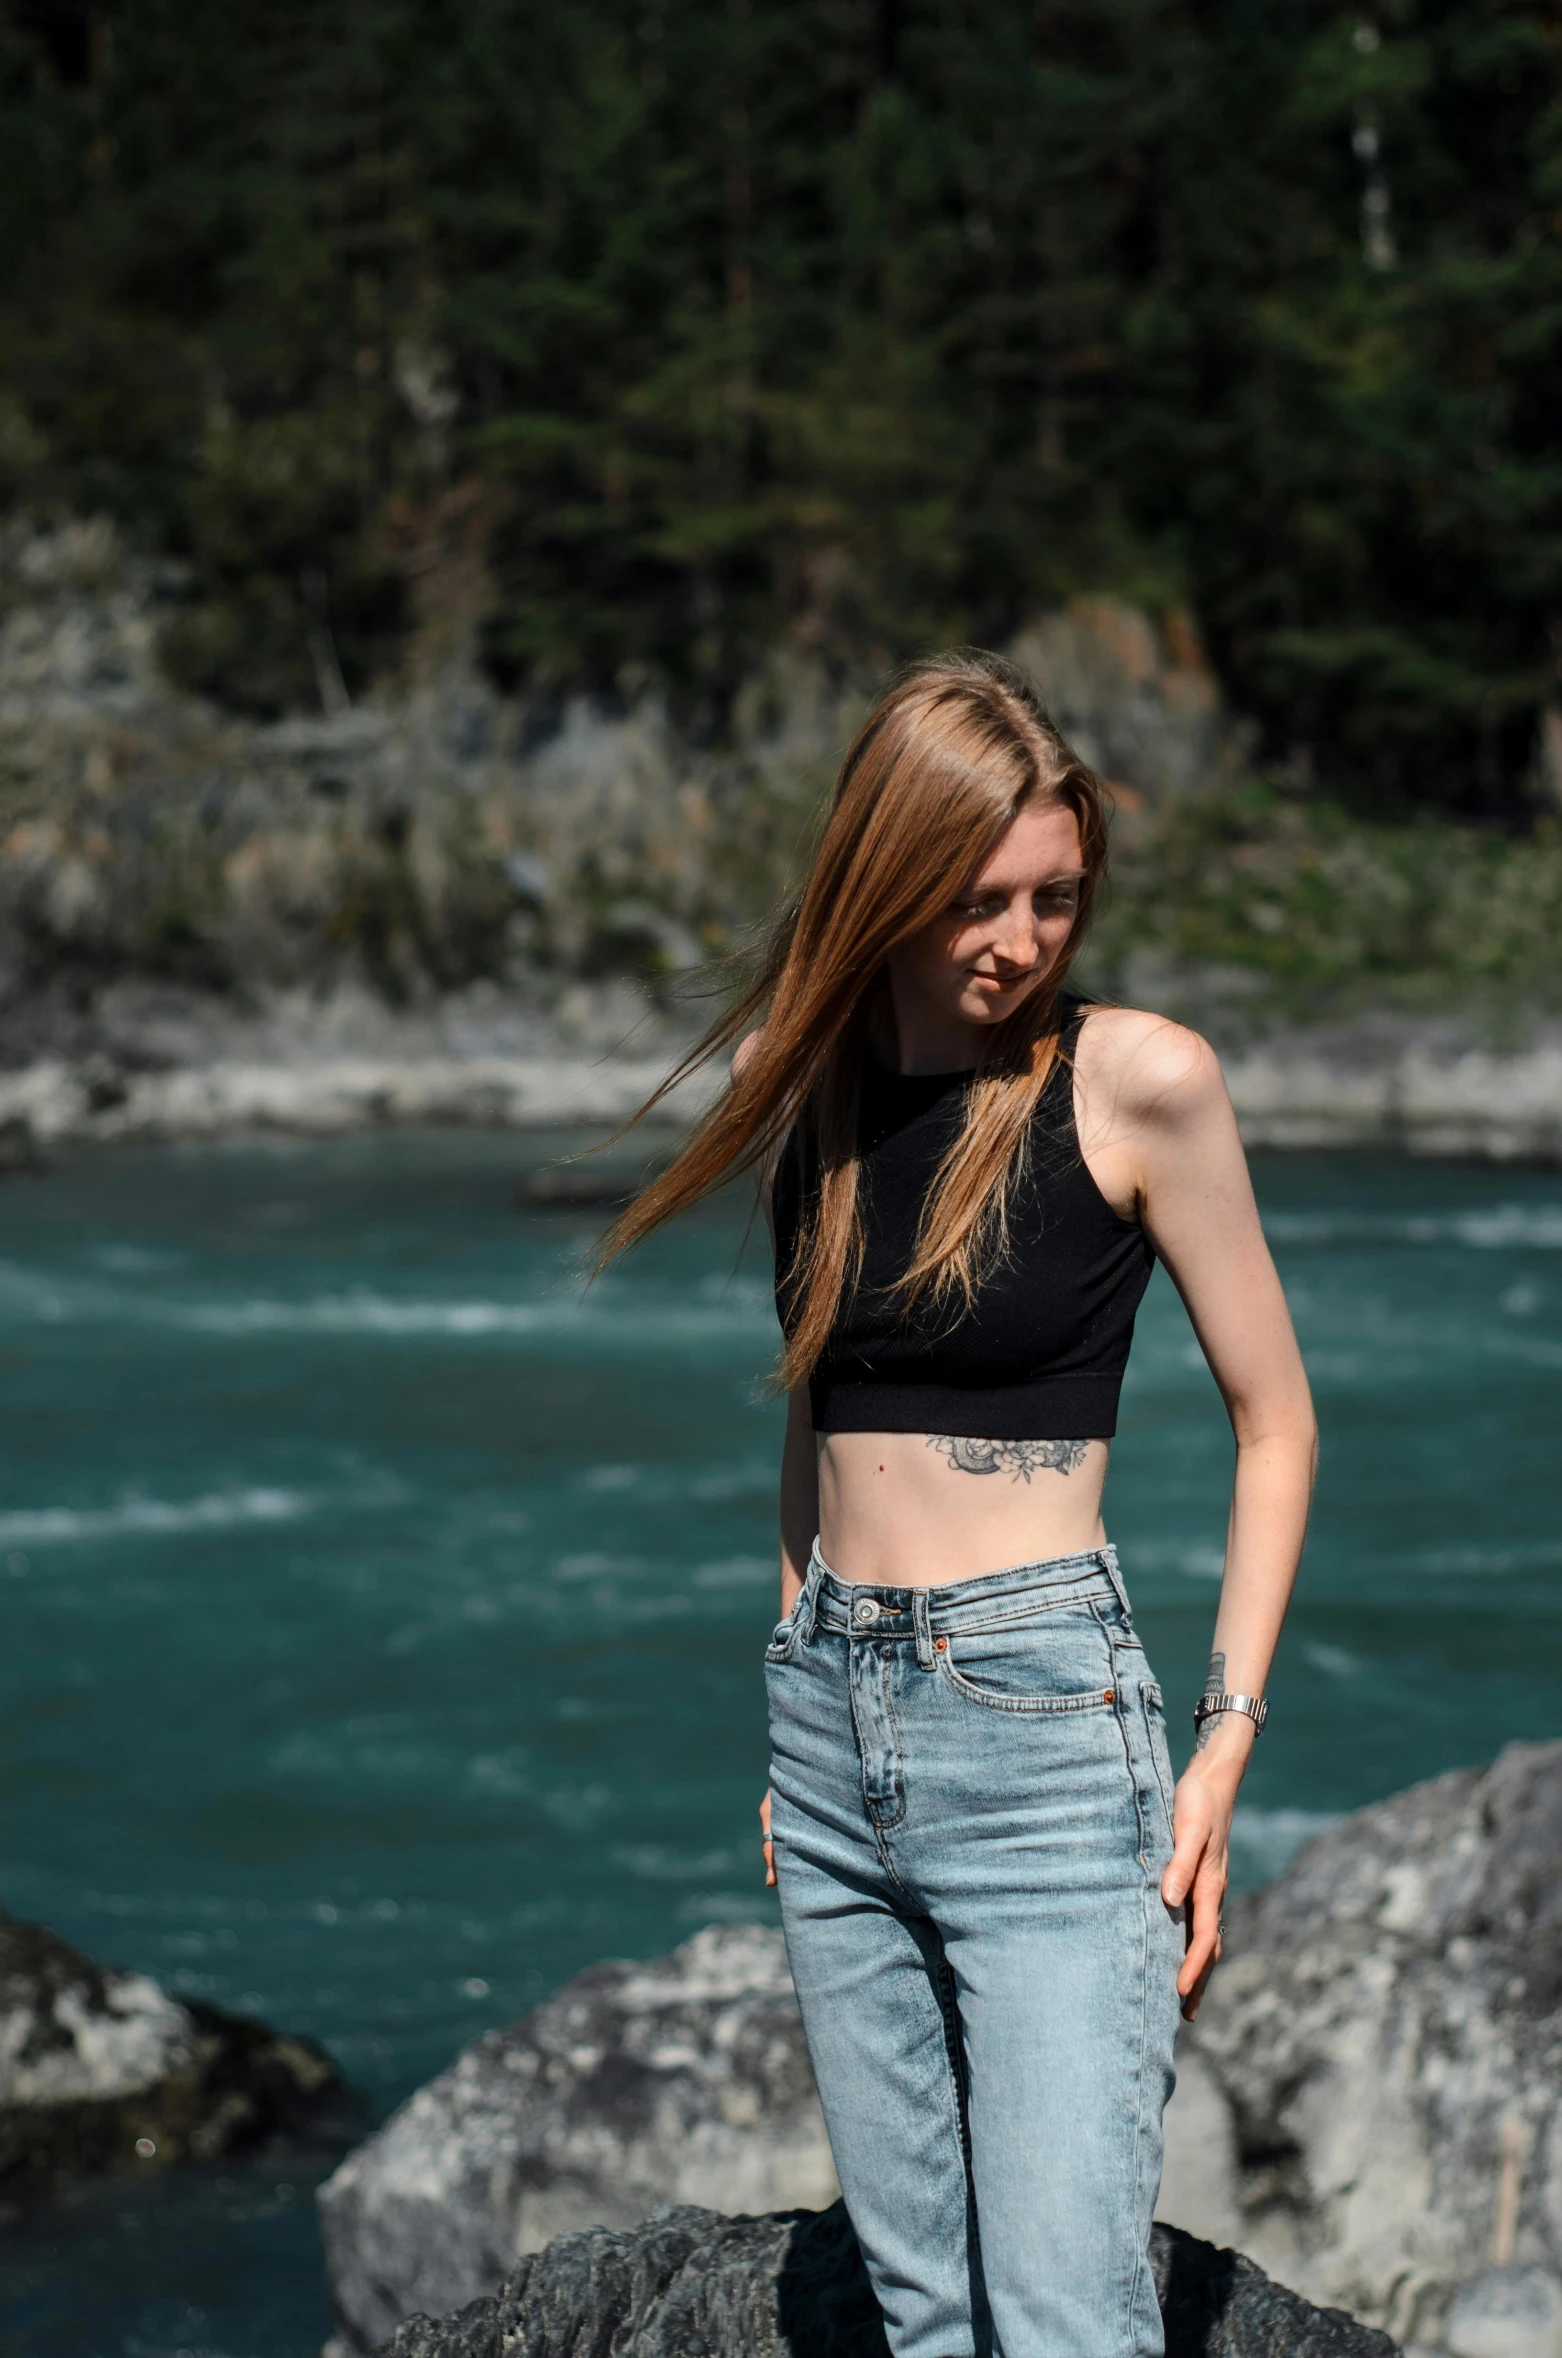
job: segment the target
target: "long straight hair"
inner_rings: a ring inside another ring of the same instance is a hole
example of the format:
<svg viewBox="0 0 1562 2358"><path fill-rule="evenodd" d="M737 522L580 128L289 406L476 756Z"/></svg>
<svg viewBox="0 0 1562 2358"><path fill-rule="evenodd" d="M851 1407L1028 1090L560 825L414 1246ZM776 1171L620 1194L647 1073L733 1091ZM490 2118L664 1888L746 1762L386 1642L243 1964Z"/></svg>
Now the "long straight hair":
<svg viewBox="0 0 1562 2358"><path fill-rule="evenodd" d="M778 914L754 977L633 1118L638 1122L676 1085L762 1022L746 1056L670 1165L632 1200L603 1236L594 1260L598 1270L745 1168L770 1165L795 1127L812 1175L786 1280L788 1335L777 1383L792 1388L811 1373L860 1271L864 1239L859 1204L857 1109L861 1061L890 953L949 908L978 874L1020 809L1037 798L1063 802L1077 817L1084 867L1076 914L1058 959L1013 1014L985 1033L963 1124L932 1179L900 1297L907 1314L920 1299L969 1303L1005 1242L1009 1188L1023 1166L1029 1126L1058 1054L1058 992L1086 929L1107 862L1106 806L1101 780L1072 750L1026 677L999 656L960 649L910 665L880 695L842 764L810 870L798 896Z"/></svg>

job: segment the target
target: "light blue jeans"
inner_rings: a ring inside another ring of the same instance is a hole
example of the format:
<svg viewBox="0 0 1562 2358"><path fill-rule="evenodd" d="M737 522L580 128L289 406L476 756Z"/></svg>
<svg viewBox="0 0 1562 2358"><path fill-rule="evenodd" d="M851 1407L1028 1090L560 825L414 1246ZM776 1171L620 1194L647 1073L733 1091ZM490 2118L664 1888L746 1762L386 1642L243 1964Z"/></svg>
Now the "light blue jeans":
<svg viewBox="0 0 1562 2358"><path fill-rule="evenodd" d="M1157 1887L1171 1850L1172 1780L1161 1709L1111 1547L926 1590L854 1585L831 1574L815 1548L803 1592L767 1650L775 1853L785 1938L840 2182L898 2358L1160 2358L1164 2341L1147 2255L1179 2009L1175 1986L1184 1934Z"/></svg>

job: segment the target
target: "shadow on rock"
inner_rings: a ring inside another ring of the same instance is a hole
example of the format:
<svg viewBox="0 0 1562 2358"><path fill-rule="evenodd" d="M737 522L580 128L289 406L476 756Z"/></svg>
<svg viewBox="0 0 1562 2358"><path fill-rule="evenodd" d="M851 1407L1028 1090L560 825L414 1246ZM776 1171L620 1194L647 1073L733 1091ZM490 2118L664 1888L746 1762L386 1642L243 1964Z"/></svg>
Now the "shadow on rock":
<svg viewBox="0 0 1562 2358"><path fill-rule="evenodd" d="M690 2207L668 2210L625 2233L599 2229L562 2237L521 2265L497 2293L443 2319L412 2318L385 2347L385 2358L501 2358L522 2349L528 2358L578 2358L631 2349L638 2358L888 2358L882 2323L843 2204L825 2210L733 2219ZM1321 2310L1277 2284L1242 2256L1157 2225L1150 2254L1166 2327L1167 2358L1394 2358L1395 2343L1338 2310Z"/></svg>

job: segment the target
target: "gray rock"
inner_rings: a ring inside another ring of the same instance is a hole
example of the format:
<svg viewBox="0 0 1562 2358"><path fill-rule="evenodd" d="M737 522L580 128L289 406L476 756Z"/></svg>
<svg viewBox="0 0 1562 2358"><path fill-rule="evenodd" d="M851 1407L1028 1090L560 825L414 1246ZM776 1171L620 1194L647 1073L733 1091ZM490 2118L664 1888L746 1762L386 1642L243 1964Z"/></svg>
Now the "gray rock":
<svg viewBox="0 0 1562 2358"><path fill-rule="evenodd" d="M1029 623L1010 648L1011 657L1031 675L1078 752L1108 780L1129 815L1145 803L1166 800L1195 790L1241 757L1249 739L1224 710L1219 687L1187 613L1159 628L1144 612L1112 596L1076 598L1064 609Z"/></svg>
<svg viewBox="0 0 1562 2358"><path fill-rule="evenodd" d="M1442 1777L1349 1818L1312 1845L1267 1892L1228 1908L1228 1959L1181 2051L1162 2208L1176 2223L1245 2247L1259 2265L1309 2299L1341 2306L1406 2340L1438 2348L1513 2263L1534 2295L1535 2271L1562 2273L1562 1745L1509 1747L1493 1768ZM594 2222L621 2229L667 2198L741 2212L823 2200L829 2166L778 1939L754 1930L706 1933L665 1965L589 1974L527 2023L480 2043L340 2170L322 2199L332 2276L349 2345L365 2349L418 2306L435 2313L494 2290L516 2259L557 2232ZM1472 2348L1466 2358L1510 2358L1504 2347ZM1511 2358L1554 2358L1542 2341Z"/></svg>
<svg viewBox="0 0 1562 2358"><path fill-rule="evenodd" d="M346 2348L371 2349L417 2309L439 2314L495 2289L520 2257L584 2225L629 2226L669 2199L743 2213L830 2202L837 2188L780 1936L760 1927L711 1928L651 1965L602 1964L581 1975L533 2015L476 2042L340 2166L318 2197L327 2269Z"/></svg>
<svg viewBox="0 0 1562 2358"><path fill-rule="evenodd" d="M838 681L823 661L780 651L750 685L722 745L694 744L649 687L629 705L500 697L478 671L468 630L410 655L406 673L358 705L256 724L178 691L158 667L158 639L178 583L135 557L105 521L38 529L16 519L0 525L0 978L0 1062L90 1051L91 1004L116 978L173 982L250 1002L290 990L321 1000L357 986L392 1006L423 1010L480 981L518 985L634 975L654 986L730 942L785 886L796 841L866 702L866 683Z"/></svg>
<svg viewBox="0 0 1562 2358"><path fill-rule="evenodd" d="M61 1146L217 1137L241 1131L277 1131L322 1136L373 1126L450 1124L519 1129L604 1128L626 1121L666 1077L670 1056L499 1055L414 1053L401 1057L339 1053L295 1056L273 1053L260 1063L226 1055L200 1067L132 1075L111 1095L80 1065L40 1059L18 1073L0 1072L0 1171L37 1169L47 1152ZM682 1086L665 1101L672 1122L691 1120L706 1104L717 1082L703 1077ZM567 1184L528 1201L602 1200L609 1190L595 1182L588 1166L573 1196ZM620 1157L616 1178L621 1184L627 1164ZM650 1131L666 1138L665 1120Z"/></svg>
<svg viewBox="0 0 1562 2358"><path fill-rule="evenodd" d="M516 2270L499 2292L441 2319L414 2318L387 2345L391 2358L584 2358L629 2351L645 2358L888 2358L880 2317L843 2207L735 2220L693 2208L671 2209L625 2233L600 2229L561 2238ZM1166 2329L1167 2358L1394 2358L1393 2342L1336 2310L1321 2310L1272 2281L1248 2260L1171 2229L1154 2229L1151 2256Z"/></svg>
<svg viewBox="0 0 1562 2358"><path fill-rule="evenodd" d="M1445 2330L1446 2346L1455 2358L1562 2358L1562 2281L1548 2269L1510 2265L1491 2268L1462 2286L1449 2307Z"/></svg>
<svg viewBox="0 0 1562 2358"><path fill-rule="evenodd" d="M1440 1776L1346 1819L1314 1842L1266 1892L1228 1907L1228 1955L1188 2043L1229 2113L1241 2242L1268 2268L1315 2299L1339 2302L1409 2342L1440 2345L1459 2288L1497 2262L1562 2275L1562 1744L1508 1746L1491 1769Z"/></svg>
<svg viewBox="0 0 1562 2358"><path fill-rule="evenodd" d="M0 527L0 1163L60 1144L195 1135L260 1126L316 1131L380 1122L621 1120L672 1063L710 1007L679 996L678 978L712 951L733 946L790 882L799 843L870 693L797 644L778 649L741 690L722 743L694 742L651 688L626 705L502 697L478 672L464 624L410 653L405 675L356 706L255 724L176 691L157 666L158 633L178 605L178 574L135 557L104 519L39 528L15 517ZM1280 1032L1257 969L1163 960L1146 948L1102 980L1109 992L1183 1017L1235 1050L1227 1071L1245 1138L1270 1146L1389 1145L1421 1153L1562 1157L1562 1027L1537 1009L1500 1049L1456 1012ZM1123 823L1224 773L1244 748L1185 615L1160 624L1116 599L1090 597L1030 623L1011 648L1112 783Z"/></svg>
<svg viewBox="0 0 1562 2358"><path fill-rule="evenodd" d="M0 2192L9 2201L50 2193L86 2176L115 2171L151 2172L185 2159L208 2160L276 2136L297 2136L317 2128L339 2108L343 2089L335 2067L317 2046L209 2006L178 2003L147 1977L102 1968L49 1930L0 1917Z"/></svg>

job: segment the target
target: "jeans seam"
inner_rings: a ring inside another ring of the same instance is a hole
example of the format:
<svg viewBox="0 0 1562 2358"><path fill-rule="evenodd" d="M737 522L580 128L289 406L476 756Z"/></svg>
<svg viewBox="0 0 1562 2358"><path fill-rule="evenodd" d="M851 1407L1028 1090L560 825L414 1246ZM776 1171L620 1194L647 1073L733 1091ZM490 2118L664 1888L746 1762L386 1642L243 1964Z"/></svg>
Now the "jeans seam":
<svg viewBox="0 0 1562 2358"><path fill-rule="evenodd" d="M1148 1861L1149 1837L1145 1811L1145 1798L1142 1780L1134 1758L1134 1745L1124 1704L1122 1686L1120 1682L1116 1689L1113 1711L1123 1748L1124 1761L1134 1798L1138 1836L1138 1858L1141 1868L1148 1877L1149 1871Z"/></svg>
<svg viewBox="0 0 1562 2358"><path fill-rule="evenodd" d="M946 1955L940 1954L938 1973L938 1995L944 2030L946 2068L949 2080L957 2146L961 2157L962 2169L969 2178L970 2162L969 2131L962 2071L956 2060L957 2052L963 2054L963 2038L957 2043L959 2024L953 1974Z"/></svg>
<svg viewBox="0 0 1562 2358"><path fill-rule="evenodd" d="M905 1756L901 1726L893 1695L893 1657L887 1648L880 1664L884 1706L892 1736L894 1756L894 1781L899 1796L894 1816L882 1829L887 1833L901 1826L906 1817Z"/></svg>
<svg viewBox="0 0 1562 2358"><path fill-rule="evenodd" d="M872 1832L882 1862L901 1888L905 1888L893 1867L883 1842L883 1835L900 1827L905 1820L904 1759L898 1720L895 1714L889 1684L889 1663L885 1659L876 1665L883 1683L883 1695L894 1740L895 1776L899 1797L892 1819L884 1825L875 1813L875 1798L869 1786L869 1759L857 1713L857 1700L853 1670L853 1656L849 1653L846 1667L848 1711L858 1753L864 1820Z"/></svg>
<svg viewBox="0 0 1562 2358"><path fill-rule="evenodd" d="M1151 1717L1152 1697L1158 1704L1161 1690L1151 1682L1140 1682L1140 1697L1149 1756L1150 1769L1160 1796L1166 1823L1168 1841L1175 1847L1174 1794L1168 1791L1166 1780L1162 1774L1156 1749L1154 1724Z"/></svg>
<svg viewBox="0 0 1562 2358"><path fill-rule="evenodd" d="M870 1816L867 1822L874 1840L875 1849L885 1874L914 1909L920 1904L900 1873L887 1844L885 1832L896 1830L882 1828ZM903 1816L896 1820L896 1828L903 1822Z"/></svg>
<svg viewBox="0 0 1562 2358"><path fill-rule="evenodd" d="M1139 2033L1134 2070L1136 2079L1134 2171L1135 2217L1141 2216L1144 2146L1145 2064L1149 2027L1150 1906L1153 1894L1146 1883L1141 1912L1141 1957ZM1128 2288L1125 2322L1125 2345L1131 2345L1141 2277L1146 2263L1146 2250L1136 2233L1134 2264Z"/></svg>
<svg viewBox="0 0 1562 2358"><path fill-rule="evenodd" d="M788 1662L794 1658L807 1608L807 1581L800 1589L784 1622L786 1634L779 1644L773 1642L766 1647L765 1661L767 1666Z"/></svg>
<svg viewBox="0 0 1562 2358"><path fill-rule="evenodd" d="M1110 1630L1108 1636L1116 1688L1115 1710L1124 1747L1125 1761L1134 1793L1139 1839L1139 1862L1149 1883L1160 1884L1150 1864L1151 1838L1147 1810L1148 1790L1147 1779L1152 1781L1163 1815L1170 1821L1171 1811L1155 1757L1144 1690L1148 1681L1123 1673L1118 1646L1112 1645ZM1146 1749L1145 1771L1142 1777L1134 1756L1136 1738L1130 1726L1125 1700L1125 1687L1133 1686L1138 1700L1136 1723L1143 1733ZM1142 1661L1142 1651L1136 1638L1132 1642Z"/></svg>
<svg viewBox="0 0 1562 2358"><path fill-rule="evenodd" d="M1081 1592L1039 1604L1029 1603L1013 1612L985 1615L979 1619L961 1619L951 1625L953 1634L970 1634L1008 1626L1045 1614L1052 1614L1077 1605L1093 1613L1096 1600L1094 1587Z"/></svg>
<svg viewBox="0 0 1562 2358"><path fill-rule="evenodd" d="M1057 1715L1076 1715L1092 1709L1098 1710L1110 1708L1109 1698L1113 1690L1091 1690L1068 1698L1031 1700L993 1696L966 1680L950 1666L945 1658L943 1665L945 1675L956 1692L985 1708L1012 1714L1034 1716Z"/></svg>

